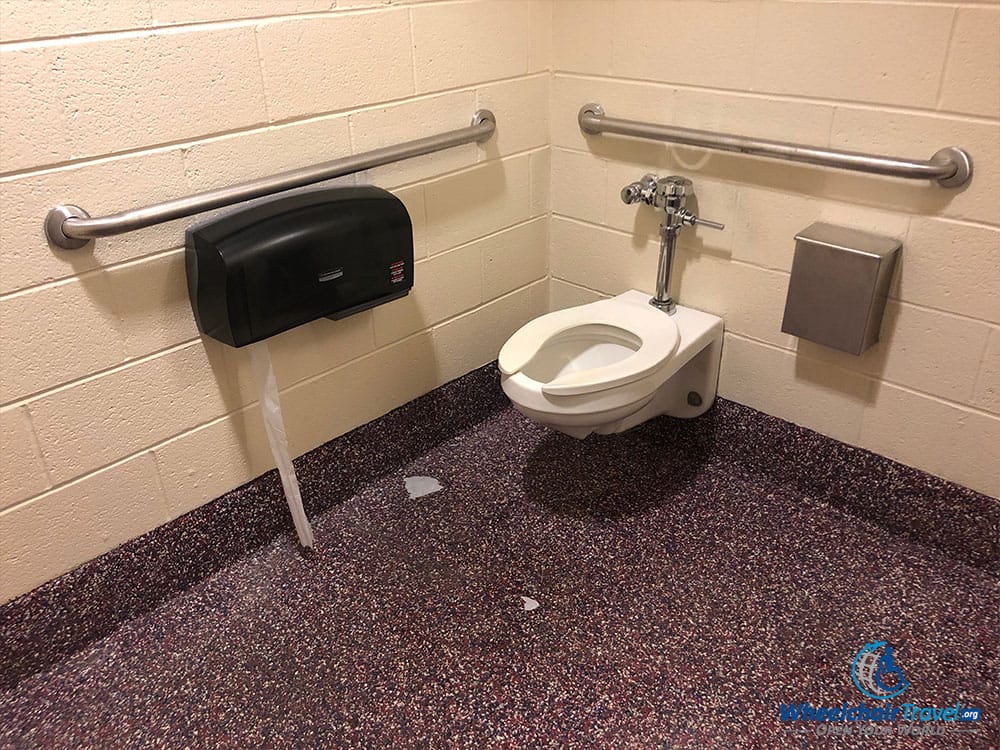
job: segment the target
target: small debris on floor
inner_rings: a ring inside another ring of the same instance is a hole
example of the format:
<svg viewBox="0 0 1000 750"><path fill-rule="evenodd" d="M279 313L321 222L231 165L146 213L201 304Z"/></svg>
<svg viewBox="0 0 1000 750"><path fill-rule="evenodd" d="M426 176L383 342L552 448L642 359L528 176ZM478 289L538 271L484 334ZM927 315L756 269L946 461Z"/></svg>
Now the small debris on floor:
<svg viewBox="0 0 1000 750"><path fill-rule="evenodd" d="M524 610L531 611L537 609L540 605L538 601L532 598L522 595L523 605Z"/></svg>
<svg viewBox="0 0 1000 750"><path fill-rule="evenodd" d="M427 476L413 476L404 478L405 487L411 499L413 499L428 495L443 489L443 486L436 478Z"/></svg>

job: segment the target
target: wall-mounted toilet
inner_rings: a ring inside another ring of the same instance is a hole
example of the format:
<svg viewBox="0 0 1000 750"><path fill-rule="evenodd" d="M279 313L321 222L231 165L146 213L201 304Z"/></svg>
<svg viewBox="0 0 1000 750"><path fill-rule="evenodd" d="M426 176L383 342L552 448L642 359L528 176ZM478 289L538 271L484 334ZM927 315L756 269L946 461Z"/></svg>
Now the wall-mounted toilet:
<svg viewBox="0 0 1000 750"><path fill-rule="evenodd" d="M530 419L580 439L593 432L605 434L623 431L662 414L685 418L697 417L709 408L715 399L722 346L723 320L716 316L678 305L671 316L649 304L649 296L633 289L616 297L549 313L527 323L510 337L499 353L502 387L514 406Z"/></svg>

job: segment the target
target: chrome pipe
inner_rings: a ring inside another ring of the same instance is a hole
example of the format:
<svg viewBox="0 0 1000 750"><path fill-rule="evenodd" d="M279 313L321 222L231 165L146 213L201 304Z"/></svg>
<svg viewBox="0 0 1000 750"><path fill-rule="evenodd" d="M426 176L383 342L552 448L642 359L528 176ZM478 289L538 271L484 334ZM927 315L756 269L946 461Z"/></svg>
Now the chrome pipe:
<svg viewBox="0 0 1000 750"><path fill-rule="evenodd" d="M784 142L608 117L599 104L590 103L583 106L579 112L578 119L581 130L588 134L609 133L783 160L909 179L936 180L940 186L952 188L965 185L972 177L972 159L966 151L957 147L949 147L939 150L928 160L914 160L808 146Z"/></svg>
<svg viewBox="0 0 1000 750"><path fill-rule="evenodd" d="M669 287L676 242L680 227L669 229L661 229L660 253L659 257L655 291L654 297L650 299L650 304L672 316L676 310L676 304L669 294Z"/></svg>
<svg viewBox="0 0 1000 750"><path fill-rule="evenodd" d="M45 231L50 242L57 247L71 249L81 248L94 238L116 235L272 194L285 191L468 143L487 141L496 130L496 117L488 110L477 110L470 126L278 174L149 206L100 217L91 217L85 210L73 205L60 205L49 211L45 223Z"/></svg>

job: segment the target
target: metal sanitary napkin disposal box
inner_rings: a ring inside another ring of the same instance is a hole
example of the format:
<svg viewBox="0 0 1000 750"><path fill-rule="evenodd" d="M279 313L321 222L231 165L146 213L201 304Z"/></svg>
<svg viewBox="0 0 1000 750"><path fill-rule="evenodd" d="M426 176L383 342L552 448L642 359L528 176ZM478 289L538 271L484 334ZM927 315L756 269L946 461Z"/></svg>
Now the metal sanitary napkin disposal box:
<svg viewBox="0 0 1000 750"><path fill-rule="evenodd" d="M403 203L389 192L373 186L308 190L256 204L186 230L186 271L191 304L200 330L207 335L237 348L322 317L340 318L407 295L413 284L413 244L411 220Z"/></svg>
<svg viewBox="0 0 1000 750"><path fill-rule="evenodd" d="M898 240L825 223L816 222L795 236L796 245L781 331L824 345L858 355L878 341L888 288L901 244Z"/></svg>

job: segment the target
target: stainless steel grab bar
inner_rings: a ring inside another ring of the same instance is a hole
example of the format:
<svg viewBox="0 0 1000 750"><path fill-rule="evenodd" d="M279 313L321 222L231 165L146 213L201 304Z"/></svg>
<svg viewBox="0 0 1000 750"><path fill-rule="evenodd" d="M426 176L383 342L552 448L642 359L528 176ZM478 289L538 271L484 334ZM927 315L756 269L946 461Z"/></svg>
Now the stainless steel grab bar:
<svg viewBox="0 0 1000 750"><path fill-rule="evenodd" d="M271 194L284 191L468 143L489 140L496 128L496 118L490 110L477 110L470 126L392 146L382 148L267 177L119 213L93 218L83 209L74 205L59 205L49 211L45 221L45 232L51 244L64 249L78 249L94 238L120 234Z"/></svg>
<svg viewBox="0 0 1000 750"><path fill-rule="evenodd" d="M784 160L910 179L936 180L940 186L952 188L965 185L972 177L972 159L966 151L957 147L949 147L939 150L928 160L914 160L871 155L862 153L813 147L783 142L608 117L599 103L587 103L579 110L578 120L581 130L589 134L610 133Z"/></svg>

